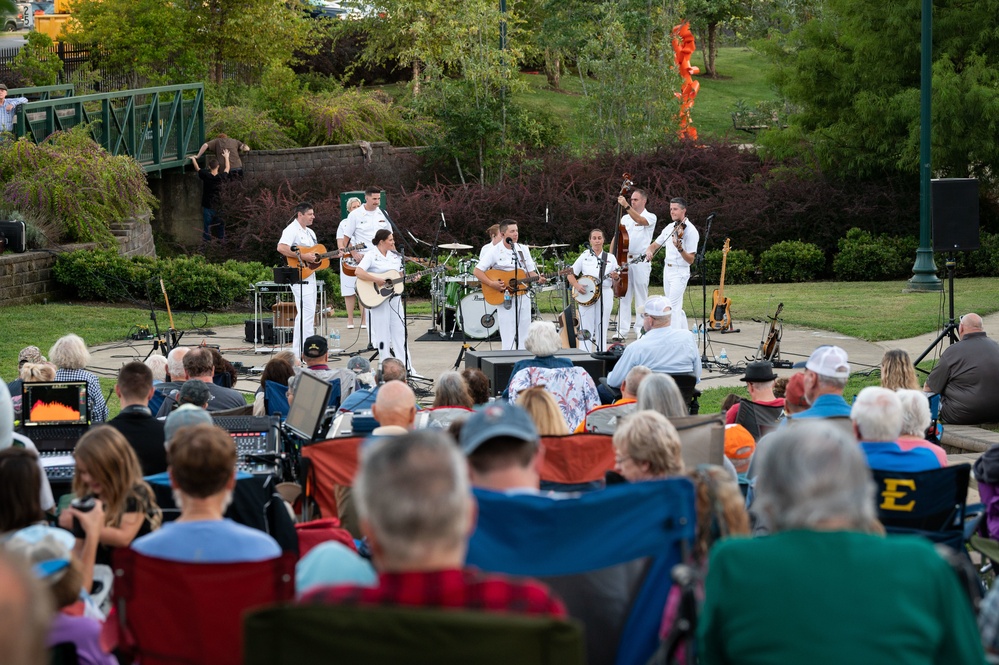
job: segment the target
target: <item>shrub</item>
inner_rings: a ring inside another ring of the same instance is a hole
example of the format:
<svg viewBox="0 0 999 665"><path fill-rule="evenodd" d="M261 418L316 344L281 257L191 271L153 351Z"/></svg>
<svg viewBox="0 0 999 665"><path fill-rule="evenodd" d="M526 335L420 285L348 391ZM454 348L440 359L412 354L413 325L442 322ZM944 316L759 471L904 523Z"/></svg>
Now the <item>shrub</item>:
<svg viewBox="0 0 999 665"><path fill-rule="evenodd" d="M897 278L908 274L914 254L902 256L903 245L895 239L887 236L875 236L868 232L853 227L838 244L840 250L833 262L833 270L837 279L845 281L876 281Z"/></svg>
<svg viewBox="0 0 999 665"><path fill-rule="evenodd" d="M53 269L53 274L57 282L67 287L78 297L85 300L96 300L110 302L119 302L139 298L145 299L144 285L154 272L156 267L156 261L147 257L128 258L120 255L114 250L79 250L74 252L59 254Z"/></svg>
<svg viewBox="0 0 999 665"><path fill-rule="evenodd" d="M56 84L64 66L62 61L52 50L53 40L45 34L35 31L30 31L26 39L26 43L20 50L15 57L12 69L33 86L46 86Z"/></svg>
<svg viewBox="0 0 999 665"><path fill-rule="evenodd" d="M226 270L221 266L207 263L201 255L188 258L182 257L163 262L159 266L161 275L165 283L169 285L168 294L172 302L178 302L180 307L191 309L225 309L230 307L237 301L247 300L249 282L237 273Z"/></svg>
<svg viewBox="0 0 999 665"><path fill-rule="evenodd" d="M307 127L305 133L298 137L302 145L332 145L353 143L357 141L386 141L398 146L413 146L421 144L426 130L420 122L406 120L401 110L388 95L380 92L365 92L355 89L345 91L315 94L304 98L303 105Z"/></svg>
<svg viewBox="0 0 999 665"><path fill-rule="evenodd" d="M763 279L770 282L801 282L812 281L821 275L825 268L825 258L821 249L816 245L799 241L783 241L776 244L760 254L760 265Z"/></svg>
<svg viewBox="0 0 999 665"><path fill-rule="evenodd" d="M970 274L976 276L999 276L999 234L983 232L980 235L980 248L970 253L960 254L964 259L965 266ZM946 276L946 272L943 268L943 262L938 261L937 265L941 269L939 273L942 279Z"/></svg>
<svg viewBox="0 0 999 665"><path fill-rule="evenodd" d="M25 139L0 143L0 179L4 180L3 200L6 207L19 211L29 220L54 226L59 229L60 237L49 239L55 242L67 241L112 243L114 239L109 224L146 213L157 203L146 183L145 175L137 162L129 156L112 156L90 138L88 127L81 125L67 132L56 132L40 145Z"/></svg>
<svg viewBox="0 0 999 665"><path fill-rule="evenodd" d="M254 150L272 150L298 147L295 141L290 138L266 110L261 111L245 106L227 106L218 108L206 107L206 137L213 137L222 132L247 144Z"/></svg>
<svg viewBox="0 0 999 665"><path fill-rule="evenodd" d="M756 263L751 253L740 249L730 250L727 258L725 284L745 284L755 281L756 273ZM705 267L708 284L719 283L723 250L713 250L705 253Z"/></svg>

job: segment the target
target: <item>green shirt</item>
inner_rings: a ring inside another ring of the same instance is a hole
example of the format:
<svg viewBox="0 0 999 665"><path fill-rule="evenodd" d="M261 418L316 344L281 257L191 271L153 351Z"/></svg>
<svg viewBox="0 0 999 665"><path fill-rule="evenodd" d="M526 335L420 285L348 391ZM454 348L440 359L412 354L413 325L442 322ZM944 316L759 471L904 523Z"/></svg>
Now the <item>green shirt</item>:
<svg viewBox="0 0 999 665"><path fill-rule="evenodd" d="M757 539L728 539L712 549L698 634L702 665L730 663L835 665L876 663L935 664L978 664L986 662L970 604L948 564L938 556L929 542L915 537L883 537L851 532L789 531Z"/></svg>

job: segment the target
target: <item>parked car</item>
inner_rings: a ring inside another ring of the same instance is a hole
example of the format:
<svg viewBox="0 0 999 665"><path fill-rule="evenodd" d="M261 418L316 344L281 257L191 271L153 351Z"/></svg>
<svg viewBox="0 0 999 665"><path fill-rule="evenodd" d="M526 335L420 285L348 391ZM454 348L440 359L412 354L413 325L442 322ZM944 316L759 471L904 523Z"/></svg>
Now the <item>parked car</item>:
<svg viewBox="0 0 999 665"><path fill-rule="evenodd" d="M308 0L306 11L311 18L320 18L345 19L349 13L348 9L341 6L340 3L333 0Z"/></svg>

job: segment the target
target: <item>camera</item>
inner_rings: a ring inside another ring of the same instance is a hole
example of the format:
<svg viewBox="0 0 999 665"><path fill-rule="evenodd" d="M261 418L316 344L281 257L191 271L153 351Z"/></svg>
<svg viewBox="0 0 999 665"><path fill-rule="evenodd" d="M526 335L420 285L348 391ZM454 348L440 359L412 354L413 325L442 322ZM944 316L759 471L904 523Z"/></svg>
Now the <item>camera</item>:
<svg viewBox="0 0 999 665"><path fill-rule="evenodd" d="M70 507L74 508L80 512L90 512L96 505L96 498L92 495L88 495L81 498L79 497L70 502ZM81 525L78 518L73 517L72 532L75 538L84 538L86 534Z"/></svg>

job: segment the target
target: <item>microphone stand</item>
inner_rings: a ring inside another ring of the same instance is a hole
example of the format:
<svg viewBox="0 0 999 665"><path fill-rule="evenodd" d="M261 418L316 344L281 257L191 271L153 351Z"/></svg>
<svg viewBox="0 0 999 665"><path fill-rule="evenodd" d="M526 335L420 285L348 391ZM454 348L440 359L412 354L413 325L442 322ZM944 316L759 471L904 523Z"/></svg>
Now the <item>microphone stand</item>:
<svg viewBox="0 0 999 665"><path fill-rule="evenodd" d="M705 254L707 245L714 216L713 214L707 217L704 238L700 249L695 258L701 275L702 289L702 330L703 334L702 349L702 363L708 363L707 351L708 339L706 287L706 272L704 264Z"/></svg>
<svg viewBox="0 0 999 665"><path fill-rule="evenodd" d="M296 253L298 261L298 282L299 292L298 307L299 329L300 337L299 342L301 346L297 349L299 361L302 362L302 356L304 349L304 293L303 262L299 246L295 245L290 248ZM294 298L294 286L292 286L292 292Z"/></svg>
<svg viewBox="0 0 999 665"><path fill-rule="evenodd" d="M519 314L520 310L519 293L519 284L517 284L517 289L510 295L513 299L513 307L515 315L515 329L513 350L519 350ZM513 252L514 264L514 280L518 280L519 270L519 256L517 250L517 243L508 238Z"/></svg>
<svg viewBox="0 0 999 665"><path fill-rule="evenodd" d="M603 290L605 286L604 282L606 274L607 261L606 254L602 249L601 254L598 258L600 267L598 282L600 289L599 315L597 335L597 352L602 353L606 350L604 338L604 330L605 302Z"/></svg>
<svg viewBox="0 0 999 665"><path fill-rule="evenodd" d="M432 322L433 328L427 332L437 332L442 338L445 337L444 330L446 324L444 308L439 307L438 299L434 294L433 283L437 282L439 288L436 290L446 297L446 280L442 273L432 275L431 301L432 307ZM430 267L437 267L438 263L439 249L438 245L441 225L438 225L433 242ZM437 318L439 314L441 317L441 330L437 331ZM443 226L446 228L446 222L443 211L441 211L441 218Z"/></svg>

